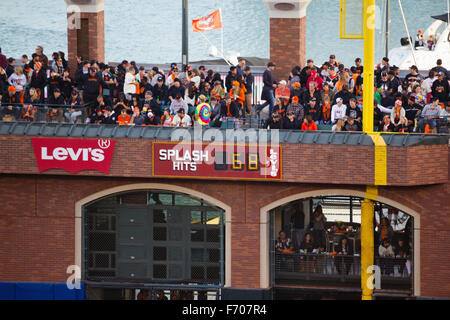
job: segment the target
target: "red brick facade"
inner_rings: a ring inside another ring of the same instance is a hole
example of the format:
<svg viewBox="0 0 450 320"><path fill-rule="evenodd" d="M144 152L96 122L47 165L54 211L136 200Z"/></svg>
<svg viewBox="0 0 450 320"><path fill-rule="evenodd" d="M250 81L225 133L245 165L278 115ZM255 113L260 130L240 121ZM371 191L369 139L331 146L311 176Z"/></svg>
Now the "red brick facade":
<svg viewBox="0 0 450 320"><path fill-rule="evenodd" d="M373 181L373 152L372 147L307 145L283 145L283 182L257 182L169 179L151 179L151 140L118 139L109 177L100 177L98 173L86 172L73 175L57 170L38 174L29 136L0 136L0 190L1 207L0 216L0 281L66 282L66 268L74 263L75 239L75 203L88 196L113 187L139 183L167 183L197 191L216 199L231 207L231 286L239 288L260 288L260 209L282 198L310 191L325 189L343 189L365 192L365 185ZM449 271L450 229L448 167L449 154L447 145L400 148L388 148L388 169L391 186L380 188L379 195L403 205L420 214L420 295L426 297L450 297ZM433 156L433 165L428 165L430 152ZM431 181L435 184L423 185Z"/></svg>
<svg viewBox="0 0 450 320"><path fill-rule="evenodd" d="M103 62L105 61L105 43L104 20L104 10L97 13L81 13L80 16L81 21L80 25L82 29L79 30L72 28L68 28L68 61L70 69L74 73L77 69L76 56L83 55L78 45L79 41L78 36L85 31L83 29L86 25L83 23L83 19L87 19L87 39L83 38L82 41L88 41L88 43L84 43L84 45L88 50L88 57L84 54L83 58L87 60L95 60ZM68 17L71 15L69 12Z"/></svg>
<svg viewBox="0 0 450 320"><path fill-rule="evenodd" d="M356 185L369 185L374 183L374 147L368 146L341 145L297 144L282 143L282 182L335 184ZM444 183L448 182L448 172L449 162L447 145L431 145L427 146L403 147L388 147L387 158L388 185L395 186L408 186ZM144 139L115 139L116 144L109 174L110 177L137 178L152 178L152 143L156 140ZM0 173L18 174L39 174L36 163L30 136L13 136L0 135ZM51 169L41 174L68 175L65 171L58 169ZM86 171L76 174L82 176L104 176L98 171Z"/></svg>
<svg viewBox="0 0 450 320"><path fill-rule="evenodd" d="M276 64L276 69L274 72L274 77L277 82L283 79L287 81L287 77L293 67L297 65L304 66L306 61L305 57L306 51L306 16L300 19L296 18L270 18L270 60Z"/></svg>

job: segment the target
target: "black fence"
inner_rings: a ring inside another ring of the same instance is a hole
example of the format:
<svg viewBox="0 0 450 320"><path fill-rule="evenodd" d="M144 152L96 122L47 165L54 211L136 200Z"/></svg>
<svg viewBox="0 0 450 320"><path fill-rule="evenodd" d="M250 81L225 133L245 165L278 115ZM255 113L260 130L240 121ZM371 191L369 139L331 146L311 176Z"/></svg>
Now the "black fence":
<svg viewBox="0 0 450 320"><path fill-rule="evenodd" d="M297 253L277 253L275 255L275 285L286 284L301 284L310 281L319 284L322 282L330 285L334 283L340 286L344 285L357 287L360 286L361 274L361 257L358 255L343 255L324 253L313 254ZM378 256L374 258L374 266L379 268L381 284L381 289L399 289L410 290L412 277L411 258L381 257Z"/></svg>

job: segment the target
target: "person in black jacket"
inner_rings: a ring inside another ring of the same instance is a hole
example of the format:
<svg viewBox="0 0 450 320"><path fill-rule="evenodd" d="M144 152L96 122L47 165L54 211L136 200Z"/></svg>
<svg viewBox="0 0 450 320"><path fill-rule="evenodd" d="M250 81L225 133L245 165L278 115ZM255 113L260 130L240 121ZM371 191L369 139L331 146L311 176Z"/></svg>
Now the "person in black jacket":
<svg viewBox="0 0 450 320"><path fill-rule="evenodd" d="M49 104L49 111L47 114L47 122L56 122L60 123L62 121L63 117L64 110L63 107L65 104L64 97L63 97L59 88L55 88L53 92L53 95L50 96L47 103Z"/></svg>
<svg viewBox="0 0 450 320"><path fill-rule="evenodd" d="M104 116L101 122L103 124L116 124L117 122L117 116L114 111L112 111L111 107L106 107L104 112Z"/></svg>
<svg viewBox="0 0 450 320"><path fill-rule="evenodd" d="M7 63L7 65L5 69L8 79L14 72L15 70L14 63L15 65L15 59L13 58L8 58Z"/></svg>
<svg viewBox="0 0 450 320"><path fill-rule="evenodd" d="M170 87L167 92L168 97L170 101L167 101L170 103L174 101L177 96L181 96L184 100L185 94L186 87L185 89L185 87L181 85L181 83L180 79L176 78L175 78L172 85Z"/></svg>
<svg viewBox="0 0 450 320"><path fill-rule="evenodd" d="M83 89L83 99L86 104L91 103L95 103L98 96L101 94L103 85L103 81L102 79L97 72L97 69L93 68L89 68L89 74L84 78Z"/></svg>
<svg viewBox="0 0 450 320"><path fill-rule="evenodd" d="M225 82L225 86L228 93L230 92L233 87L233 82L237 80L237 69L235 66L231 66L227 76L226 77Z"/></svg>
<svg viewBox="0 0 450 320"><path fill-rule="evenodd" d="M288 114L287 115L283 120L283 129L298 130L301 128L299 121L295 118L295 116L294 112L290 111L286 113Z"/></svg>
<svg viewBox="0 0 450 320"><path fill-rule="evenodd" d="M320 104L317 104L317 100L316 98L312 98L309 102L309 104L306 104L305 107L305 114L304 112L305 118L307 115L311 115L312 119L312 121L316 122L316 124L318 123L321 117L321 108Z"/></svg>
<svg viewBox="0 0 450 320"><path fill-rule="evenodd" d="M87 62L85 61L81 63L81 67L76 71L75 78L75 83L77 87L78 90L83 90L85 79L88 76L89 72L90 64Z"/></svg>
<svg viewBox="0 0 450 320"><path fill-rule="evenodd" d="M145 92L145 96L144 100L140 102L140 104L139 108L141 112L145 112L146 113L150 111L159 119L162 115L161 106L154 100L152 92L149 90Z"/></svg>
<svg viewBox="0 0 450 320"><path fill-rule="evenodd" d="M338 270L339 274L343 274L344 270L346 275L348 274L354 258L350 257L353 256L353 249L351 245L349 243L347 238L343 237L340 241L340 243L336 246L335 251L336 251L335 264L337 270Z"/></svg>
<svg viewBox="0 0 450 320"><path fill-rule="evenodd" d="M8 79L5 71L0 65L0 93L1 93L5 92L8 85Z"/></svg>
<svg viewBox="0 0 450 320"><path fill-rule="evenodd" d="M45 70L44 71L41 67L40 69L40 63L35 63L34 66L34 70L31 79L30 86L39 90L41 102L44 98L44 87L46 86L47 82L47 78Z"/></svg>
<svg viewBox="0 0 450 320"><path fill-rule="evenodd" d="M239 117L239 108L236 103L232 100L231 96L227 94L224 99L221 103L221 117L232 117L236 118Z"/></svg>
<svg viewBox="0 0 450 320"><path fill-rule="evenodd" d="M351 98L355 98L354 94L349 91L348 85L343 85L342 90L336 93L336 94L334 98L334 103L333 105L337 103L337 99L340 98L342 98L343 102L343 104L348 105Z"/></svg>
<svg viewBox="0 0 450 320"><path fill-rule="evenodd" d="M283 121L281 120L281 116L279 113L275 112L274 112L271 117L267 120L266 128L269 129L283 129Z"/></svg>
<svg viewBox="0 0 450 320"><path fill-rule="evenodd" d="M171 103L168 100L168 87L164 84L164 80L162 76L158 76L157 80L156 85L154 85L152 90L153 96L157 103L163 106Z"/></svg>
<svg viewBox="0 0 450 320"><path fill-rule="evenodd" d="M443 72L439 72L438 77L438 79L433 82L432 89L432 96L438 98L441 104L442 102L445 106L447 104L449 93L450 93L448 81L445 79L445 75Z"/></svg>
<svg viewBox="0 0 450 320"><path fill-rule="evenodd" d="M389 90L392 94L396 94L400 85L400 81L396 76L394 71L389 71L388 74L388 92Z"/></svg>
<svg viewBox="0 0 450 320"><path fill-rule="evenodd" d="M244 70L244 81L245 87L247 91L245 95L246 109L251 115L252 107L252 101L253 91L254 77L249 66L246 66Z"/></svg>
<svg viewBox="0 0 450 320"><path fill-rule="evenodd" d="M257 111L259 117L260 111L264 109L269 104L269 115L272 115L275 103L274 90L278 87L274 79L273 72L275 69L275 64L269 61L267 68L264 72L263 77L263 81L264 85L261 97L261 99L266 101L264 104L260 105Z"/></svg>

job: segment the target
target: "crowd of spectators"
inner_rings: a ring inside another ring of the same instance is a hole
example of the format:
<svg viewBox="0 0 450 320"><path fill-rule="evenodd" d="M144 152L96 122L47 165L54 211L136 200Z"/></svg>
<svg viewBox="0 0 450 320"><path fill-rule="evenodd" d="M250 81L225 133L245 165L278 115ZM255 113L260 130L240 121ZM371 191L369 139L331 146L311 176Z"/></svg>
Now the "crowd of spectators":
<svg viewBox="0 0 450 320"><path fill-rule="evenodd" d="M297 267L292 269L304 272L309 268L308 272L319 272L324 269L324 261L320 262L318 254L325 254L333 259L336 270L339 274L349 274L350 268L357 260L361 250L360 230L355 230L344 222L336 222L330 228L326 228L327 220L321 205L316 206L308 226L305 222L305 216L302 209L297 206L293 205L289 211L292 222L290 236L283 230L279 231L279 237L275 240L276 262L280 270L286 270L288 260L292 258ZM387 215L381 214L382 209L378 207L379 222L375 221L374 231L374 242L375 246L374 255L377 263L380 267L382 275L394 275L394 266L398 266L399 275L411 275L412 239L412 219L404 214L400 214L398 210L389 208Z"/></svg>
<svg viewBox="0 0 450 320"><path fill-rule="evenodd" d="M355 59L355 65L349 68L338 62L334 55L319 67L310 58L305 67L295 66L285 80L275 81L273 73L276 67L275 63L269 62L263 76L262 105L255 105L252 100L255 79L251 69L243 58L238 59L238 65L231 67L225 78L219 73L201 66L197 69L187 65L181 70L174 62L167 73L155 66L150 70L125 60L115 67L96 61L87 61L81 57L77 57L77 70L70 70L64 52L54 52L49 60L41 46L37 46L30 59L24 54L18 64L14 58L7 58L0 52L0 120L11 121L82 122L127 125L191 126L199 125L195 111L197 104L206 103L211 107L210 126L220 127L223 121L246 118L264 118L263 127L277 129L317 130L321 126L337 131L362 131L362 120L363 68L360 58ZM406 133L415 131L436 132L438 118L446 117L449 98L449 72L444 68L440 59L425 79L420 75L416 66L411 66L409 74L402 80L399 76L399 68L390 65L387 57L375 69L374 127L377 131Z"/></svg>

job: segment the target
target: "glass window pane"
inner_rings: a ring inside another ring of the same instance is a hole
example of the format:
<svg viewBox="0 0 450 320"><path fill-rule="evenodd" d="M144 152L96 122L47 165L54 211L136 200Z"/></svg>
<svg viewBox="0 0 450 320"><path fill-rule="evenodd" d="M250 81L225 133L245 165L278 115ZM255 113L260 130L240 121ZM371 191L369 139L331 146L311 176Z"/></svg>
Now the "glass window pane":
<svg viewBox="0 0 450 320"><path fill-rule="evenodd" d="M167 237L167 231L165 227L154 227L153 230L153 240L160 241L166 241Z"/></svg>
<svg viewBox="0 0 450 320"><path fill-rule="evenodd" d="M157 205L167 205L172 206L173 204L173 195L171 194L167 194L155 192L149 194L148 204Z"/></svg>
<svg viewBox="0 0 450 320"><path fill-rule="evenodd" d="M184 206L200 206L201 204L202 203L198 200L192 198L192 197L185 195L183 195L175 194L175 205Z"/></svg>
<svg viewBox="0 0 450 320"><path fill-rule="evenodd" d="M202 222L202 211L191 211L191 224L201 224Z"/></svg>
<svg viewBox="0 0 450 320"><path fill-rule="evenodd" d="M116 266L115 264L116 256L115 254L111 254L111 268L115 268Z"/></svg>
<svg viewBox="0 0 450 320"><path fill-rule="evenodd" d="M167 266L165 265L159 265L155 264L154 266L153 264L153 277L156 278L165 279L167 276Z"/></svg>
<svg viewBox="0 0 450 320"><path fill-rule="evenodd" d="M207 211L206 214L206 223L210 225L218 225L220 224L221 216L221 212L219 211Z"/></svg>
<svg viewBox="0 0 450 320"><path fill-rule="evenodd" d="M154 209L153 212L153 222L156 223L166 223L167 221L167 210L159 209Z"/></svg>
<svg viewBox="0 0 450 320"><path fill-rule="evenodd" d="M191 232L191 241L196 242L203 242L204 240L204 230L192 229Z"/></svg>
<svg viewBox="0 0 450 320"><path fill-rule="evenodd" d="M124 204L147 204L147 193L145 192L133 192L135 193L130 193L122 194L121 197L121 203Z"/></svg>
<svg viewBox="0 0 450 320"><path fill-rule="evenodd" d="M167 249L164 247L154 247L153 250L153 260L158 261L165 261L167 258Z"/></svg>

